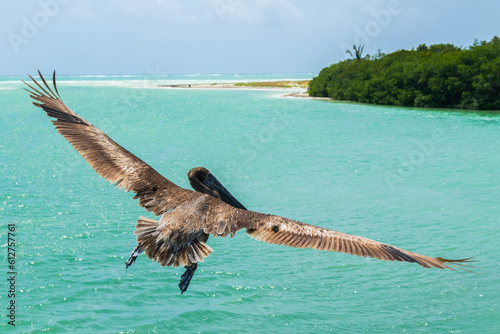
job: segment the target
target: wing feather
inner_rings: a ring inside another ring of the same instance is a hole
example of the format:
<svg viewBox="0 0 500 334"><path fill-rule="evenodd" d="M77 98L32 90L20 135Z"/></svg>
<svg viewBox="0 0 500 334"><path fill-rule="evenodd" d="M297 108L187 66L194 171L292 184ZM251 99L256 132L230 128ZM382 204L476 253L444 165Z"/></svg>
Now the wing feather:
<svg viewBox="0 0 500 334"><path fill-rule="evenodd" d="M134 199L139 199L139 205L159 216L167 211L176 207L192 196L192 191L179 187L164 177L150 166L111 139L103 132L67 107L60 97L56 87L55 71L53 77L53 86L56 93L52 90L38 70L43 86L30 76L35 85L24 82L30 88L26 89L34 100L33 104L43 109L49 117L56 118L52 121L58 131L80 154L100 176L119 187L136 193Z"/></svg>
<svg viewBox="0 0 500 334"><path fill-rule="evenodd" d="M416 263L427 268L431 267L454 270L458 266L466 266L464 262L471 262L470 258L466 259L451 260L442 258L435 258L419 254L366 238L335 231L281 217L249 211L238 210L216 199L212 198L203 227L204 232L217 236L226 236L231 231L235 231L243 228L247 228L247 234L256 239L264 242L298 248L311 248L320 250L333 251L365 257L370 257L387 261L399 261ZM224 222L225 229L218 229L220 222Z"/></svg>

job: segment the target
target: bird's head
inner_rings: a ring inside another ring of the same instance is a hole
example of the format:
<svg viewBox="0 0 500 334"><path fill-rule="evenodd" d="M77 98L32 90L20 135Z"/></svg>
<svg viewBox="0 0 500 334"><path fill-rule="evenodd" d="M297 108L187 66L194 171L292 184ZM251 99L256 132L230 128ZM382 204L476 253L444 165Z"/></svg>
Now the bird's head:
<svg viewBox="0 0 500 334"><path fill-rule="evenodd" d="M246 210L246 209L240 202L235 199L232 195L215 177L209 170L203 167L197 167L190 170L187 175L191 185L195 191L207 194L214 197L219 199L234 207Z"/></svg>
<svg viewBox="0 0 500 334"><path fill-rule="evenodd" d="M205 182L209 177L209 176L213 174L207 169L203 167L195 167L197 168L192 168L188 173L187 175L191 185L196 191L212 195L212 193L207 191L207 185L206 187Z"/></svg>

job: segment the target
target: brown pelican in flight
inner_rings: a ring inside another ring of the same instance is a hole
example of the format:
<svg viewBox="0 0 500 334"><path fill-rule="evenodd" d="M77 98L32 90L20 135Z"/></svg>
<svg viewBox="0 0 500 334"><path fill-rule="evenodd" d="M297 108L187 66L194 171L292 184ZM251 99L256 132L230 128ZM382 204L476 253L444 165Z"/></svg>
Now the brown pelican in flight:
<svg viewBox="0 0 500 334"><path fill-rule="evenodd" d="M197 167L192 169L188 173L188 178L191 185L196 191L210 195L223 201L231 205L236 208L243 210L248 210L238 201L232 195L215 177L210 171L203 167ZM190 265L185 265L186 271L181 277L181 280L178 287L181 289L181 294L186 291L193 275L197 268L197 262L195 262ZM125 263L127 268L134 263L138 255L140 255L147 247L140 242L138 236L138 243L132 252L129 258ZM154 225L158 225L156 221L142 217L138 220L137 229L134 234L139 235L139 226L142 223L148 225L147 223L150 222ZM204 233L197 238L204 243L208 240L209 234ZM209 251L207 255L208 256L212 249L206 245L205 245ZM146 237L150 237L152 234L146 234ZM201 257L200 262L203 262L203 257ZM152 238L149 242L155 242ZM150 258L155 259L155 257L149 256ZM174 266L179 265L174 263Z"/></svg>
<svg viewBox="0 0 500 334"><path fill-rule="evenodd" d="M439 257L435 258L415 253L387 244L361 237L347 234L273 215L265 214L246 210L217 180L206 168L193 168L189 173L189 180L195 191L182 188L170 181L144 162L111 139L103 132L68 108L63 102L57 90L54 71L52 90L39 71L42 84L30 77L35 85L31 84L27 90L35 101L34 105L43 109L49 117L54 118L53 123L60 134L65 137L98 174L115 185L126 190L135 192L134 199L139 199L139 205L161 217L158 221L141 217L138 221L135 232L138 244L127 261L127 266L133 264L137 255L143 252L151 259L163 266L185 266L186 270L179 285L181 293L186 290L199 262L211 254L212 250L206 243L209 235L225 237L230 234L232 238L238 230L245 229L248 235L263 242L293 247L335 251L359 256L375 258L388 261L402 261L416 263L425 268L453 269L454 265L463 266L469 259L450 260Z"/></svg>

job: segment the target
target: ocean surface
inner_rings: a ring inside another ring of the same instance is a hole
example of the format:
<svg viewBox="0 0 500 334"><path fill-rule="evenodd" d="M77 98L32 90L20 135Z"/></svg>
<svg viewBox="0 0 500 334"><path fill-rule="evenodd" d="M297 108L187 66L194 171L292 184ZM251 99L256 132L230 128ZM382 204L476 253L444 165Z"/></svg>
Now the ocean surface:
<svg viewBox="0 0 500 334"><path fill-rule="evenodd" d="M134 226L139 216L153 217L132 200L133 194L117 189L99 177L53 127L46 115L33 105L19 80L26 77L0 77L0 238L3 275L0 286L0 332L25 333L314 333L498 333L500 329L500 188L500 117L498 113L388 107L280 97L290 91L248 90L163 89L155 87L162 84L228 82L311 78L313 74L253 75L151 75L140 76L60 76L59 92L67 105L176 184L190 189L186 174L192 167L205 166L250 210L274 214L387 243L422 254L450 258L476 257L474 273L424 268L410 263L388 262L336 253L271 245L255 241L241 231L233 238L209 238L213 253L200 265L187 292L181 295L177 286L183 268L164 268L141 255L134 266L126 269L124 263L135 245ZM16 327L8 325L9 288L7 254L8 224L15 224L16 254Z"/></svg>

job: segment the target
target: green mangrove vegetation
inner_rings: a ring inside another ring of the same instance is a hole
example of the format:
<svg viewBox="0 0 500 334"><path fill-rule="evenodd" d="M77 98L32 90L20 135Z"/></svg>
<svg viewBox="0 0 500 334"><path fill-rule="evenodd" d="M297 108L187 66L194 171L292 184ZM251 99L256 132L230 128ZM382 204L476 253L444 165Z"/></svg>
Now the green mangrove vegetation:
<svg viewBox="0 0 500 334"><path fill-rule="evenodd" d="M411 50L401 50L386 55L379 51L377 55L369 57L357 57L337 63L325 68L309 83L308 92L311 97L329 97L336 100L343 100L386 105L469 109L480 110L500 110L500 39L496 36L490 41L475 41L472 46L464 48L458 47L451 44L421 45ZM354 49L359 52L360 46Z"/></svg>

